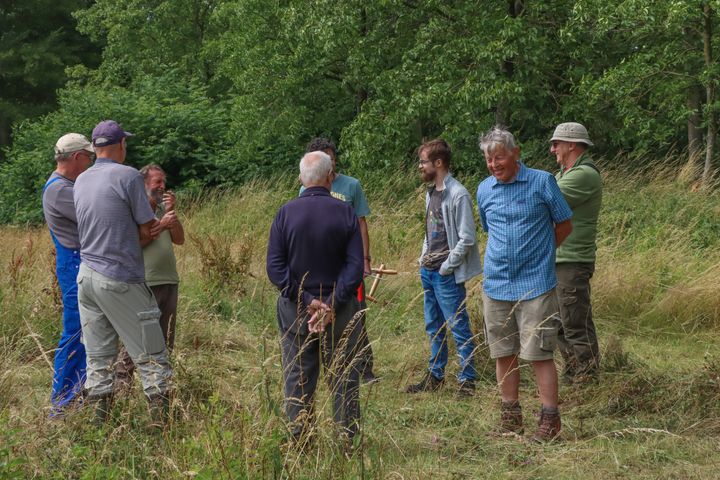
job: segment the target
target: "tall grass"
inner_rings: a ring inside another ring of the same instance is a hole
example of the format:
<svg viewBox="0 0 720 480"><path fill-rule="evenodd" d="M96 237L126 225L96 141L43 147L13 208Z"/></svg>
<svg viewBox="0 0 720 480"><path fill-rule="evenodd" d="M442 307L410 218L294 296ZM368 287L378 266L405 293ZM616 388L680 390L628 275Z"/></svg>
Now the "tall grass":
<svg viewBox="0 0 720 480"><path fill-rule="evenodd" d="M416 267L423 234L423 191L414 172L400 172L392 177L363 179L373 211L369 219L372 258L400 272L381 281L377 303L369 305L368 326L381 383L362 389L363 428L353 456L347 459L335 435L328 388L319 382L315 443L304 452L285 443L287 433L282 408L282 388L274 289L265 277L265 251L269 226L278 207L297 194L298 185L289 179L257 181L237 190L179 199L179 212L192 241L175 249L181 278L178 331L173 361L177 394L173 402L173 421L163 434L148 432L145 407L139 388L115 404L112 422L100 430L91 426L89 412L81 409L53 422L47 419L51 369L48 364L61 327L52 271L52 247L46 229L0 229L4 249L0 254L0 478L609 478L716 478L717 446L720 436L720 357L712 350L720 338L719 198L715 190L694 190L687 176L659 170L636 173L614 170L606 174L597 267L593 283L594 306L604 355L602 383L582 390L560 390L565 442L538 448L513 439L498 439L485 435L498 420L498 398L493 378L494 368L483 345L477 352L482 381L475 399L456 398L452 379L458 366L450 362L447 387L439 393L408 396L401 389L425 369L428 350L422 319L422 292ZM468 284L468 305L475 332L482 332L480 278ZM529 430L537 400L529 370L522 366L522 398ZM460 178L473 193L479 178Z"/></svg>

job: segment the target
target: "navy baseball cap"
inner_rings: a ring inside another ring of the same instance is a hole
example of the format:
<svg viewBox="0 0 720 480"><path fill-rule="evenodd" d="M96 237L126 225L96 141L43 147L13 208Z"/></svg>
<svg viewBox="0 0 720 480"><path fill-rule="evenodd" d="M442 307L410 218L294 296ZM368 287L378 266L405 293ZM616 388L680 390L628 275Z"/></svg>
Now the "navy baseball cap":
<svg viewBox="0 0 720 480"><path fill-rule="evenodd" d="M105 120L96 125L92 133L92 144L97 147L102 147L119 143L123 138L133 136L132 133L124 131L120 125L113 120Z"/></svg>

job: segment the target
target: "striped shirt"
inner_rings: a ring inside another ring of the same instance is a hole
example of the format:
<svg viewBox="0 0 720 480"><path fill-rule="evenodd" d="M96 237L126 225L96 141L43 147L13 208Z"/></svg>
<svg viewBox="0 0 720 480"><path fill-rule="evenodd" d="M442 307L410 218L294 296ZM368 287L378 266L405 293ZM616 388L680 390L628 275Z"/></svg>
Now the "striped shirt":
<svg viewBox="0 0 720 480"><path fill-rule="evenodd" d="M483 288L487 296L496 300L508 301L527 300L537 297L555 287L557 283L555 271L555 242L554 225L570 219L572 212L561 192L554 177L550 173L529 168L520 162L520 169L515 179L508 183L499 182L492 176L480 183L477 192L477 200L482 227L489 234L485 252Z"/></svg>
<svg viewBox="0 0 720 480"><path fill-rule="evenodd" d="M119 281L129 283L141 283L145 281L144 261L140 244L138 226L150 222L155 217L146 194L142 175L134 168L103 158L98 158L93 166L80 175L75 182L74 191L74 200L78 223L82 262L97 272Z"/></svg>

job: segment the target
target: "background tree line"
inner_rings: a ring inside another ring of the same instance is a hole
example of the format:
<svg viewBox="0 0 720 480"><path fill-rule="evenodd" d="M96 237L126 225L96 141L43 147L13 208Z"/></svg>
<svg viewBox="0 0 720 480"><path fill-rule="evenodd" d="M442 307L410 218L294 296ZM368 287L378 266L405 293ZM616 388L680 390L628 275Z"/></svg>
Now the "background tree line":
<svg viewBox="0 0 720 480"><path fill-rule="evenodd" d="M339 141L342 168L366 176L414 166L414 148L424 138L443 136L456 148L456 171L476 173L485 169L477 144L478 133L499 122L509 126L522 142L525 157L536 163L548 161L547 138L556 123L575 119L587 125L601 155L638 162L687 151L711 176L716 124L717 48L713 48L713 29L720 2L695 0L513 0L492 2L472 0L144 0L27 0L3 2L0 12L0 143L4 146L0 169L0 223L19 223L40 221L40 189L53 166L52 145L59 136L71 130L87 134L99 120L113 117L134 133L128 162L136 166L155 161L167 170L172 184L189 188L240 184L248 179L293 169L307 140L321 134Z"/></svg>

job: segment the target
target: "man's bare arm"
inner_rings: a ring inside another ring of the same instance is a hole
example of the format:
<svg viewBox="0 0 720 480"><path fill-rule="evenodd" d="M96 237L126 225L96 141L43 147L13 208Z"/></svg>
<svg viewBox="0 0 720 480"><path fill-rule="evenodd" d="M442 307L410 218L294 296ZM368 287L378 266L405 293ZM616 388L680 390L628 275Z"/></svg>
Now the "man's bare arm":
<svg viewBox="0 0 720 480"><path fill-rule="evenodd" d="M369 236L367 223L365 217L359 217L358 220L362 241L363 246L364 264L364 273L366 276L372 274L371 267L369 247Z"/></svg>
<svg viewBox="0 0 720 480"><path fill-rule="evenodd" d="M183 245L185 241L184 233L184 229L177 215L175 210L171 210L165 214L161 220L161 224L165 220L164 228L170 231L171 238L173 243L177 245Z"/></svg>
<svg viewBox="0 0 720 480"><path fill-rule="evenodd" d="M554 227L556 243L556 248L560 246L564 241L568 237L572 231L573 227L570 219L565 221L557 224L556 223Z"/></svg>
<svg viewBox="0 0 720 480"><path fill-rule="evenodd" d="M141 225L139 225L139 236L141 248L147 245L155 239L157 235L153 236L156 227L158 226L159 222L156 218L151 221Z"/></svg>

